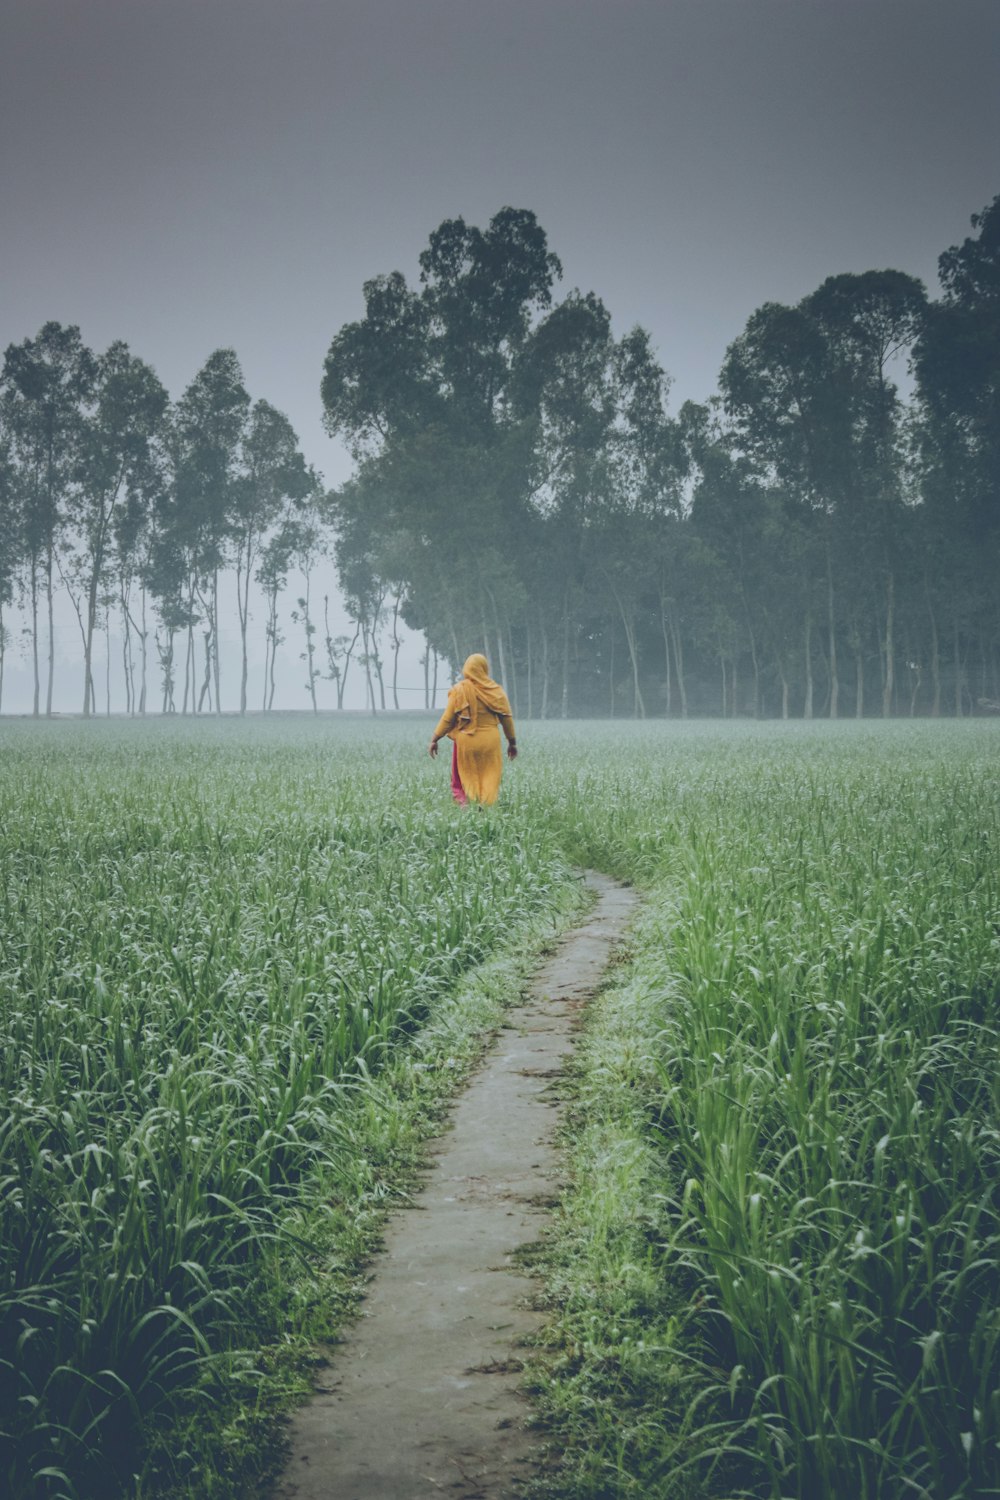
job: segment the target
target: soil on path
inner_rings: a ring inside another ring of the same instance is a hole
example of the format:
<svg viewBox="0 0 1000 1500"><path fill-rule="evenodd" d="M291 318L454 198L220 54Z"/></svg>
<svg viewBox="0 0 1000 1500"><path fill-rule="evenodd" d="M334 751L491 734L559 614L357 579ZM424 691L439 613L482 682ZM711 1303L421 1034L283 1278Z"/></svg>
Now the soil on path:
<svg viewBox="0 0 1000 1500"><path fill-rule="evenodd" d="M553 1139L559 1123L559 1102L552 1087L570 1050L581 1005L596 989L635 903L634 894L603 876L587 874L598 901L588 919L564 935L529 987L524 1003L510 1012L496 1045L455 1105L446 1133L432 1145L429 1176L409 1209L390 1219L359 1320L338 1347L318 1393L292 1420L290 1456L273 1500L417 1500L442 1495L454 1500L497 1500L514 1495L535 1464L541 1440L529 1429L530 1411L519 1389L523 1341L543 1320L529 1305L533 1286L516 1268L517 1251L539 1238L559 1186L559 1160Z"/></svg>

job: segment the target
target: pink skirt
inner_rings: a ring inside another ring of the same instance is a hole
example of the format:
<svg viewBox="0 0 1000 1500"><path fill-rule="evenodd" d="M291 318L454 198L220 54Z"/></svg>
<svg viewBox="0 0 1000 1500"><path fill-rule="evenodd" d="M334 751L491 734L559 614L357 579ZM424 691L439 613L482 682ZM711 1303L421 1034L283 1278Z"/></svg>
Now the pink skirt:
<svg viewBox="0 0 1000 1500"><path fill-rule="evenodd" d="M453 798L460 804L465 805L468 800L459 775L458 766L458 753L457 742L453 741L453 751L451 769L451 790Z"/></svg>

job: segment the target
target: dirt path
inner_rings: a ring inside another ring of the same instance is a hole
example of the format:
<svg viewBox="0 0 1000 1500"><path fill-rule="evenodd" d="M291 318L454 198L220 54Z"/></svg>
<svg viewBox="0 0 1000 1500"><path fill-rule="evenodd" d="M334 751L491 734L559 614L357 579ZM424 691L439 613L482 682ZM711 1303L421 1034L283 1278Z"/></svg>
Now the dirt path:
<svg viewBox="0 0 1000 1500"><path fill-rule="evenodd" d="M515 1493L518 1480L529 1474L539 1439L525 1428L529 1408L518 1393L521 1341L542 1319L525 1305L532 1286L514 1267L515 1251L538 1238L559 1183L559 1162L553 1143L559 1111L550 1086L569 1052L580 1005L596 988L636 900L631 892L596 873L586 878L599 899L590 917L568 933L535 976L524 1004L511 1011L497 1044L456 1104L447 1132L432 1146L431 1171L412 1208L390 1220L360 1318L337 1351L318 1395L293 1419L290 1458L273 1500L414 1500L443 1495L455 1500L499 1500Z"/></svg>

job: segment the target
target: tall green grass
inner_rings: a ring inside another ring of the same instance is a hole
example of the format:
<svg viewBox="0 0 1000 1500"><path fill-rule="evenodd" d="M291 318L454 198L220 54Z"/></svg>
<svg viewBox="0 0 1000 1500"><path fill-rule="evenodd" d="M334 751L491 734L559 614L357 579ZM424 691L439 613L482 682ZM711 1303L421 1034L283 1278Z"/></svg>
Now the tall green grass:
<svg viewBox="0 0 1000 1500"><path fill-rule="evenodd" d="M277 1318L270 1267L299 1253L294 1205L316 1195L339 1153L367 1148L337 1129L346 1091L405 1046L465 970L498 950L550 904L571 859L638 881L647 891L647 915L635 932L611 1054L590 1053L579 1103L622 1096L634 1142L604 1152L589 1128L590 1177L576 1201L577 1243L608 1256L599 1270L559 1273L567 1315L561 1436L590 1451L565 1493L582 1496L969 1497L1000 1492L998 977L1000 973L1000 736L995 725L526 725L497 810L465 813L450 806L443 769L425 759L422 723L6 724L0 738L0 1481L15 1496L108 1496L116 1477L128 1488L150 1422L161 1422L226 1348L253 1340L263 1305ZM581 1370L591 1372L586 1400L571 1395Z"/></svg>
<svg viewBox="0 0 1000 1500"><path fill-rule="evenodd" d="M0 1492L14 1496L110 1495L136 1470L145 1424L198 1382L205 1363L255 1326L269 1259L298 1252L289 1207L298 1195L321 1192L324 1165L342 1145L336 1129L345 1089L406 1041L462 972L508 941L529 916L546 908L566 869L526 816L461 814L421 755L424 736L414 728L373 740L370 731L224 725L11 726L3 732L0 819Z"/></svg>
<svg viewBox="0 0 1000 1500"><path fill-rule="evenodd" d="M618 869L659 881L630 976L660 1020L654 1045L643 1043L626 1085L644 1095L649 1139L658 1143L661 1161L659 1272L692 1306L682 1336L658 1355L665 1369L685 1360L692 1375L686 1412L664 1421L659 1448L641 1459L646 1493L873 1498L921 1495L937 1499L1000 1493L1000 788L996 726L833 726L824 730L747 727L740 733L633 739L634 755L592 746L568 797L554 797L569 839L588 854L604 843ZM609 1455L597 1493L631 1493L636 1474Z"/></svg>

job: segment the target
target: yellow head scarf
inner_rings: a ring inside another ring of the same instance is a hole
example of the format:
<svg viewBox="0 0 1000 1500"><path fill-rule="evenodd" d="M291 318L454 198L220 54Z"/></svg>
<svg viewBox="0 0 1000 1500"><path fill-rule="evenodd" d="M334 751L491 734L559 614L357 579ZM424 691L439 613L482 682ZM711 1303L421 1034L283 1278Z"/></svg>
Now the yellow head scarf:
<svg viewBox="0 0 1000 1500"><path fill-rule="evenodd" d="M456 687L462 692L471 719L464 733L474 733L477 727L478 711L480 704L497 716L509 716L511 712L509 701L502 687L489 677L487 658L478 652L467 658L463 666L463 679Z"/></svg>

